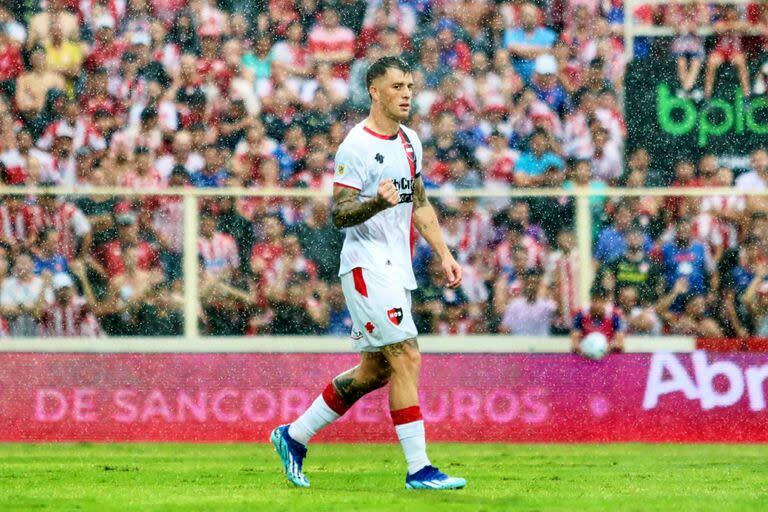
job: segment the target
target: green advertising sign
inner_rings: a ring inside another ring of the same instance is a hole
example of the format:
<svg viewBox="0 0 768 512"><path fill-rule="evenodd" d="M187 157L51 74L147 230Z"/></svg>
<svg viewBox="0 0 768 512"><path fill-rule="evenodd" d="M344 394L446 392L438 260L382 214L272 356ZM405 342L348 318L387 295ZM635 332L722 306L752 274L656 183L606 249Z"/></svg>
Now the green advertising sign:
<svg viewBox="0 0 768 512"><path fill-rule="evenodd" d="M655 58L631 62L627 72L625 109L628 131L627 150L631 151L641 146L648 149L656 166L669 168L677 161L684 158L695 159L706 153L713 153L722 158L742 157L758 147L768 147L768 96L754 96L748 100L744 97L733 70L724 65L717 82L714 97L707 103L677 96L678 85L674 63L660 64Z"/></svg>

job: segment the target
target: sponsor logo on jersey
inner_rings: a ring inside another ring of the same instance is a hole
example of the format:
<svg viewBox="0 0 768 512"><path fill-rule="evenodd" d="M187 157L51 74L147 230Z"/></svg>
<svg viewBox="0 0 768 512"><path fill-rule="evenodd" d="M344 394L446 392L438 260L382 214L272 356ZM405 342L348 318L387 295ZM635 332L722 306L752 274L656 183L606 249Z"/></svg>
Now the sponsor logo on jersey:
<svg viewBox="0 0 768 512"><path fill-rule="evenodd" d="M379 164L383 164L384 160L384 156L379 153L378 152L375 156L375 159Z"/></svg>
<svg viewBox="0 0 768 512"><path fill-rule="evenodd" d="M400 178L392 178L392 182L397 190L400 192L400 203L409 203L413 201L412 194L414 179L406 177L402 177Z"/></svg>
<svg viewBox="0 0 768 512"><path fill-rule="evenodd" d="M399 326L402 320L403 316L402 308L392 308L387 311L387 317L394 325Z"/></svg>
<svg viewBox="0 0 768 512"><path fill-rule="evenodd" d="M363 338L363 334L362 331L358 330L353 330L351 335L351 339L356 341L361 339Z"/></svg>
<svg viewBox="0 0 768 512"><path fill-rule="evenodd" d="M370 335L371 332L372 334L375 329L375 325L371 322L369 320L364 326L366 330Z"/></svg>

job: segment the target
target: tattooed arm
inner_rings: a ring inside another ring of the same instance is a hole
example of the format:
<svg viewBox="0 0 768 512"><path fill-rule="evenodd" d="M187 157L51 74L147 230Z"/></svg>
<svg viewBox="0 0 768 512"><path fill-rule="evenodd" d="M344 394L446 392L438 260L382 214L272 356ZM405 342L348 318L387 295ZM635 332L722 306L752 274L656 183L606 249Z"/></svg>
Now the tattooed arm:
<svg viewBox="0 0 768 512"><path fill-rule="evenodd" d="M430 245L440 259L447 282L448 287L456 288L460 285L462 277L462 268L454 259L444 240L436 214L427 197L422 178L418 176L414 181L413 190L413 216L414 226Z"/></svg>
<svg viewBox="0 0 768 512"><path fill-rule="evenodd" d="M378 213L399 203L400 196L392 182L386 180L379 183L377 196L364 201L359 201L359 191L352 188L335 185L333 196L332 221L335 227L340 228L350 227L364 222Z"/></svg>

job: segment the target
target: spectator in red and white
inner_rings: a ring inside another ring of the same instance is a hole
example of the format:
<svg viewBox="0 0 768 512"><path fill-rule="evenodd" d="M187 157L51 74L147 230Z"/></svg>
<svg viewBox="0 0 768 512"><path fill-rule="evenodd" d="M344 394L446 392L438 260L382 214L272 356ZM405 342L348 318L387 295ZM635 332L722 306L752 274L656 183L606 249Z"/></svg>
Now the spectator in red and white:
<svg viewBox="0 0 768 512"><path fill-rule="evenodd" d="M31 49L37 45L42 45L48 42L50 38L50 33L52 25L57 25L61 27L63 37L68 40L79 40L80 28L77 16L65 9L65 0L47 0L43 11L36 14L29 21L26 43L27 49Z"/></svg>
<svg viewBox="0 0 768 512"><path fill-rule="evenodd" d="M284 64L291 75L298 78L311 78L313 69L311 57L309 50L304 42L304 30L299 22L295 21L289 24L286 30L286 38L275 43L271 50L275 61Z"/></svg>
<svg viewBox="0 0 768 512"><path fill-rule="evenodd" d="M41 167L38 182L67 186L73 186L76 180L76 164L74 156L73 142L75 133L71 127L65 124L58 127L52 144L50 153L52 158L51 167Z"/></svg>
<svg viewBox="0 0 768 512"><path fill-rule="evenodd" d="M121 106L121 102L110 93L108 75L106 69L96 69L87 75L85 90L80 97L80 103L86 114L93 116L100 111L104 111L115 117L120 112Z"/></svg>
<svg viewBox="0 0 768 512"><path fill-rule="evenodd" d="M13 97L15 88L15 81L22 73L24 69L24 63L19 45L10 35L8 27L3 26L0 29L0 95L4 95L8 98Z"/></svg>
<svg viewBox="0 0 768 512"><path fill-rule="evenodd" d="M724 251L738 245L739 226L744 217L745 202L743 197L733 196L714 195L700 198L687 198L681 204L689 206L680 214L692 217L693 238L707 245L709 252L715 260L719 260ZM732 172L727 168L723 168L719 173L719 178L712 183L713 186L731 187L732 183Z"/></svg>
<svg viewBox="0 0 768 512"><path fill-rule="evenodd" d="M545 281L550 287L557 302L559 314L553 322L553 328L559 333L569 332L571 320L578 308L578 294L580 261L576 245L576 235L572 228L564 227L558 233L556 239L556 250L550 253L546 259L545 276Z"/></svg>
<svg viewBox="0 0 768 512"><path fill-rule="evenodd" d="M612 144L610 144L608 131L598 123L592 131L592 139L593 153L591 157L593 164L593 176L611 186L616 186L623 173L623 163L618 149Z"/></svg>
<svg viewBox="0 0 768 512"><path fill-rule="evenodd" d="M64 137L71 134L72 140L71 150L75 151L87 145L91 150L101 152L107 148L107 142L104 135L96 124L83 115L76 101L67 101L64 108L64 114L62 118L55 121L48 125L37 142L37 147L43 150L48 151L52 149L57 138Z"/></svg>
<svg viewBox="0 0 768 512"><path fill-rule="evenodd" d="M306 157L304 170L294 174L287 183L288 186L297 186L303 183L308 189L317 190L332 191L333 187L333 169L330 165L327 155L321 151L311 151Z"/></svg>
<svg viewBox="0 0 768 512"><path fill-rule="evenodd" d="M35 222L35 207L24 203L23 196L13 195L2 196L0 203L0 246L12 255L18 252L29 250L35 245L38 231Z"/></svg>
<svg viewBox="0 0 768 512"><path fill-rule="evenodd" d="M15 147L11 146L0 154L0 162L4 167L3 182L9 185L37 184L42 176L54 175L54 161L50 154L34 147L32 136L28 129L22 128L17 132Z"/></svg>
<svg viewBox="0 0 768 512"><path fill-rule="evenodd" d="M597 106L595 94L585 89L573 97L577 108L566 118L564 129L563 151L566 156L581 159L587 159L591 157L594 151L591 126L594 119L608 131L610 143L622 148L623 133L622 126L612 111Z"/></svg>
<svg viewBox="0 0 768 512"><path fill-rule="evenodd" d="M459 91L460 83L458 78L452 75L448 75L443 78L439 88L439 95L430 108L430 115L433 119L442 113L447 112L453 115L459 121L460 127L470 123L476 107Z"/></svg>
<svg viewBox="0 0 768 512"><path fill-rule="evenodd" d="M160 262L157 247L140 236L138 224L138 215L125 203L119 203L115 209L115 223L117 227L117 238L103 245L95 251L94 255L103 268L107 277L112 278L125 272L126 264L124 259L126 251L131 248L135 250L135 265L142 270L150 270L159 268Z"/></svg>
<svg viewBox="0 0 768 512"><path fill-rule="evenodd" d="M735 187L740 190L761 191L768 189L768 152L764 149L757 149L752 152L750 156L750 171L744 173L736 178ZM747 210L765 210L768 205L763 197L752 196L747 198Z"/></svg>
<svg viewBox="0 0 768 512"><path fill-rule="evenodd" d="M569 21L569 25L560 37L572 50L575 57L582 66L585 66L594 60L597 56L598 45L597 36L595 29L595 19L586 5L577 5L573 10L573 16Z"/></svg>
<svg viewBox="0 0 768 512"><path fill-rule="evenodd" d="M197 246L202 265L204 279L215 278L230 281L240 267L239 253L237 244L233 237L216 229L216 219L212 215L203 213L200 219L200 235L197 242Z"/></svg>
<svg viewBox="0 0 768 512"><path fill-rule="evenodd" d="M146 190L161 189L166 187L168 182L153 165L152 152L150 148L142 146L138 146L134 149L133 158L133 164L119 179L120 186L137 190Z"/></svg>
<svg viewBox="0 0 768 512"><path fill-rule="evenodd" d="M473 197L467 197L460 201L457 209L459 240L456 247L459 260L463 263L467 260L468 256L477 252L487 247L492 239L493 233L491 219L487 211L478 205L477 199Z"/></svg>
<svg viewBox="0 0 768 512"><path fill-rule="evenodd" d="M84 297L77 295L74 282L68 273L58 273L53 275L46 284L46 288L53 288L54 301L38 303L38 308L40 319L40 335L44 337L101 337L103 333L96 317L100 313L106 310L106 305L97 301L94 296L83 265L78 261L79 265L74 265L73 271L80 280L84 290Z"/></svg>
<svg viewBox="0 0 768 512"><path fill-rule="evenodd" d="M111 15L107 14L103 14L96 19L94 23L94 43L88 55L85 60L84 67L89 70L105 69L110 76L115 76L119 71L121 61L123 54L127 49L128 44L123 40L116 38L115 29L115 21Z"/></svg>
<svg viewBox="0 0 768 512"><path fill-rule="evenodd" d="M176 165L182 165L189 175L201 170L205 165L205 158L199 153L192 150L192 139L191 134L187 131L180 131L174 136L171 153L160 157L155 161L155 167L164 178L169 176Z"/></svg>
<svg viewBox="0 0 768 512"><path fill-rule="evenodd" d="M752 27L749 23L741 20L738 5L726 5L721 7L722 18L714 24L714 30L717 35L715 46L707 58L704 91L704 96L707 100L712 97L717 72L721 65L728 63L733 65L736 69L744 97L749 98L751 93L746 59L743 49L742 42L743 34Z"/></svg>
<svg viewBox="0 0 768 512"><path fill-rule="evenodd" d="M4 280L0 289L0 312L4 318L9 320L10 334L15 337L32 337L38 335L38 323L35 315L36 307L43 293L43 279L33 273L34 263L29 253L21 252L15 258L14 265L10 277ZM52 296L47 299L52 300Z"/></svg>
<svg viewBox="0 0 768 512"><path fill-rule="evenodd" d="M264 218L262 222L262 230L263 241L254 245L250 258L250 267L251 271L257 279L263 282L270 282L273 278L277 263L283 255L283 238L284 228L280 218L274 215L271 215Z"/></svg>
<svg viewBox="0 0 768 512"><path fill-rule="evenodd" d="M510 148L506 137L498 131L493 131L488 138L488 145L479 145L475 152L475 157L485 171L484 184L487 189L511 189L514 184L514 172L516 163L519 157L519 152ZM487 202L495 211L509 204L509 198L488 198Z"/></svg>
<svg viewBox="0 0 768 512"><path fill-rule="evenodd" d="M352 30L339 24L339 16L336 10L330 7L325 7L321 14L321 21L312 28L308 35L308 48L315 63L325 62L332 65L334 75L346 79L349 74L349 68L354 56L355 35Z"/></svg>
<svg viewBox="0 0 768 512"><path fill-rule="evenodd" d="M158 112L156 108L152 107L145 107L140 113L138 123L131 123L122 130L113 134L110 143L113 154L120 152L127 154L131 154L137 147L146 147L157 154L162 148L163 138L163 134L158 122Z"/></svg>
<svg viewBox="0 0 768 512"><path fill-rule="evenodd" d="M54 229L59 235L59 249L69 260L77 254L87 254L91 244L91 224L81 210L73 203L65 199L58 199L50 194L41 194L37 200L39 207L35 210L34 215L36 229Z"/></svg>
<svg viewBox="0 0 768 512"><path fill-rule="evenodd" d="M146 108L154 109L157 117L157 126L160 131L169 133L177 131L179 126L179 121L177 109L175 103L165 95L162 85L157 80L149 80L146 85L146 100L137 102L132 105L128 113L128 129L141 123L141 115ZM112 143L118 143L123 141L122 135ZM142 144L152 147L151 142ZM116 136L122 132L117 132ZM129 146L129 151L133 149Z"/></svg>

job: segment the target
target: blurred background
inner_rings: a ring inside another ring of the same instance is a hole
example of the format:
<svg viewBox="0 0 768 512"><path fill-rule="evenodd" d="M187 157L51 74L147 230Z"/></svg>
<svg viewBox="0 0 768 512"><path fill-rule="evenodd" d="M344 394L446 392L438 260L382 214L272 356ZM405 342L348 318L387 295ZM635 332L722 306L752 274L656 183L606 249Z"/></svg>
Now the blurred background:
<svg viewBox="0 0 768 512"><path fill-rule="evenodd" d="M417 237L412 252L419 288L413 295L415 321L429 352L570 352L583 334L596 330L628 336L615 352L762 351L768 334L768 120L767 79L768 7L765 2L728 1L544 0L535 2L479 0L9 0L0 5L0 330L4 351L194 351L342 351L352 327L337 275L342 235L330 222L334 154L350 127L366 117L369 101L363 78L369 64L383 55L401 55L413 65L416 88L409 125L419 133L424 149L422 176L440 217L446 241L465 271L461 289L444 289L438 266L425 241Z"/></svg>

